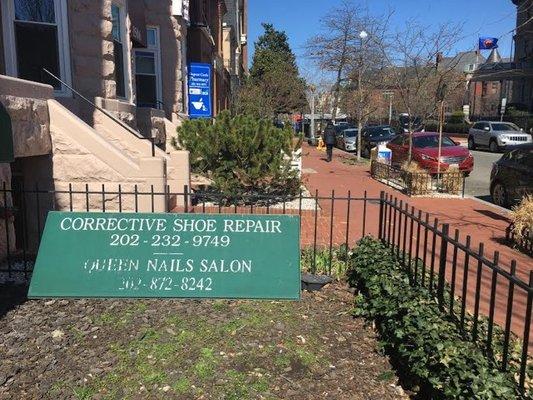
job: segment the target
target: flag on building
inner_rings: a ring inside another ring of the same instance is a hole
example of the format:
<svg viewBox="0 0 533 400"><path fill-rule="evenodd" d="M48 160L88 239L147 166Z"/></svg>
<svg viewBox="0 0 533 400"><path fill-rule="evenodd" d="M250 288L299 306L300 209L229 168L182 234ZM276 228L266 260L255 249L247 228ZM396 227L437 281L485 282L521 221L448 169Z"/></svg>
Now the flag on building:
<svg viewBox="0 0 533 400"><path fill-rule="evenodd" d="M489 50L493 49L498 48L498 38L488 37L480 37L479 40L479 49L482 50Z"/></svg>

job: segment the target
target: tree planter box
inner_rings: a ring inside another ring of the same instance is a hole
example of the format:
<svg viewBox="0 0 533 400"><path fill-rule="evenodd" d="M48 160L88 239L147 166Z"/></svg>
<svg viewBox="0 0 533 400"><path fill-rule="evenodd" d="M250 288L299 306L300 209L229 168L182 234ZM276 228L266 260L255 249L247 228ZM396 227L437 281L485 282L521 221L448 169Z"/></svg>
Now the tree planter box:
<svg viewBox="0 0 533 400"><path fill-rule="evenodd" d="M532 257L533 257L533 230L526 229L525 228L521 238L517 238L514 232L514 226L512 223L506 230L506 239L509 243L511 245L519 250L524 253Z"/></svg>

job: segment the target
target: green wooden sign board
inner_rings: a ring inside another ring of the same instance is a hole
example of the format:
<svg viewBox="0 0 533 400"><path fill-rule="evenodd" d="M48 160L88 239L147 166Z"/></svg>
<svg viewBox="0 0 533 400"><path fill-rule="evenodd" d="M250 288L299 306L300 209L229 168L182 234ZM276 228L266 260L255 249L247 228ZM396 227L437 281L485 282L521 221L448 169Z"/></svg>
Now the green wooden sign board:
<svg viewBox="0 0 533 400"><path fill-rule="evenodd" d="M49 212L28 293L29 298L197 298L300 299L300 222L298 216L276 215L228 215L101 213Z"/></svg>
<svg viewBox="0 0 533 400"><path fill-rule="evenodd" d="M0 102L0 162L13 162L14 158L13 137L11 120L10 116L5 107Z"/></svg>

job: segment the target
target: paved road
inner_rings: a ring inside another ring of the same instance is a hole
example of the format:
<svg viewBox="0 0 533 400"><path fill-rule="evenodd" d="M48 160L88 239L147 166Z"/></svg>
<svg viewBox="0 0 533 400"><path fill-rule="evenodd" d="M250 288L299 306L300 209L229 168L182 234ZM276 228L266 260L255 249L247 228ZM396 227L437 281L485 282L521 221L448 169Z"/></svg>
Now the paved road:
<svg viewBox="0 0 533 400"><path fill-rule="evenodd" d="M487 151L472 151L474 158L474 169L470 176L466 179L466 187L465 192L466 194L490 201L490 175L493 163L501 158L502 154L500 153L491 153Z"/></svg>

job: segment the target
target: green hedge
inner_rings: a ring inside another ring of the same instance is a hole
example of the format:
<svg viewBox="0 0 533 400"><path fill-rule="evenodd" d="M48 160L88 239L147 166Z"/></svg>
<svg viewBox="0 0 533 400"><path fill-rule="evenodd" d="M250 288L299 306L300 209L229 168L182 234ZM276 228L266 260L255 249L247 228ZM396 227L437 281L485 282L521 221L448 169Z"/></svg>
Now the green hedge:
<svg viewBox="0 0 533 400"><path fill-rule="evenodd" d="M383 344L404 379L412 389L417 390L421 398L442 399L472 399L501 400L518 398L517 387L512 375L501 372L493 361L487 358L480 347L471 342L464 340L456 324L440 311L437 301L425 288L411 284L408 275L389 250L380 242L371 238L363 238L354 251L347 274L349 283L358 289L356 300L355 314L376 322Z"/></svg>
<svg viewBox="0 0 533 400"><path fill-rule="evenodd" d="M459 123L447 122L443 127L443 132L448 133L469 133L469 128L470 130L471 125L464 123ZM428 120L425 125L425 130L428 132L438 132L439 128L439 124L438 121Z"/></svg>

